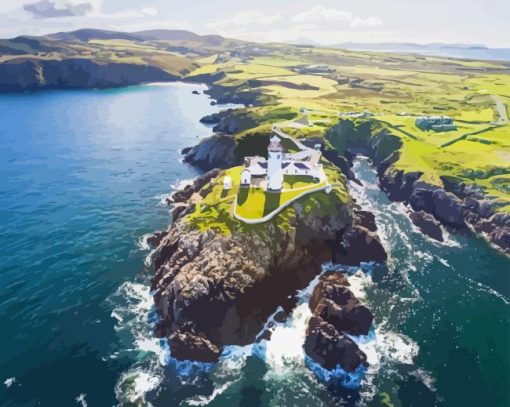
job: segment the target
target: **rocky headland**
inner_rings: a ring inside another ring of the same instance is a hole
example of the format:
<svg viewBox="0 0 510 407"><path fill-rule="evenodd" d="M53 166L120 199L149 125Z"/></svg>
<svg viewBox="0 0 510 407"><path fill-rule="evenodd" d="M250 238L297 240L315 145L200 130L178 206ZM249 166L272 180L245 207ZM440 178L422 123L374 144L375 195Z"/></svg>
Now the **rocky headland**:
<svg viewBox="0 0 510 407"><path fill-rule="evenodd" d="M296 291L305 288L320 271L323 263L340 258L347 263L387 259L376 233L374 219L351 203L340 202L333 193L327 200L308 197L305 202L297 202L273 219L261 225L248 225L232 220L231 232L226 234L213 229L200 230L191 226L187 217L196 207L191 197L206 193L209 184L217 182L221 170L213 169L183 189L174 193L171 200L174 207L173 222L167 231L159 233L153 240L157 245L155 260L155 274L152 281L155 303L161 317L156 329L157 335L167 338L172 355L176 359L215 362L226 345L248 345L256 340L270 315L280 306L288 313L294 307ZM334 326L351 321L338 332L365 333L368 316L352 295L345 294L342 298L328 297L315 302L322 304L314 319L321 318ZM342 349L342 360L336 359L347 371L352 368L354 361L363 362L362 353L342 336L338 345ZM370 251L369 245L378 246L378 250ZM312 210L305 209L309 204L313 206ZM325 279L319 286L325 286Z"/></svg>

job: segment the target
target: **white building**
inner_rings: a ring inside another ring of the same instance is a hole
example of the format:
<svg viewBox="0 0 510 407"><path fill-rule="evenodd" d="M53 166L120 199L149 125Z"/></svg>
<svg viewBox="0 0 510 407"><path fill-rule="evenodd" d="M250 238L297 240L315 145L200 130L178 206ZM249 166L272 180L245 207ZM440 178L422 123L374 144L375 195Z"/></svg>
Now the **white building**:
<svg viewBox="0 0 510 407"><path fill-rule="evenodd" d="M226 190L230 190L232 187L232 180L230 176L225 176L223 180L223 189Z"/></svg>
<svg viewBox="0 0 510 407"><path fill-rule="evenodd" d="M282 166L283 160L283 148L280 140L275 134L270 140L268 148L267 173L267 189L271 191L281 191L283 184L283 170Z"/></svg>
<svg viewBox="0 0 510 407"><path fill-rule="evenodd" d="M244 161L244 167L241 172L240 177L240 187L259 186L265 185L267 191L282 191L285 176L305 176L310 177L310 182L314 179L322 180L325 176L321 164L318 163L321 155L320 149L312 149L304 146L299 152L285 154L280 138L275 135L270 139L268 147L268 156L267 160L263 157L258 156L246 157Z"/></svg>
<svg viewBox="0 0 510 407"><path fill-rule="evenodd" d="M240 182L241 186L249 186L251 183L251 172L248 168L244 168L241 172Z"/></svg>

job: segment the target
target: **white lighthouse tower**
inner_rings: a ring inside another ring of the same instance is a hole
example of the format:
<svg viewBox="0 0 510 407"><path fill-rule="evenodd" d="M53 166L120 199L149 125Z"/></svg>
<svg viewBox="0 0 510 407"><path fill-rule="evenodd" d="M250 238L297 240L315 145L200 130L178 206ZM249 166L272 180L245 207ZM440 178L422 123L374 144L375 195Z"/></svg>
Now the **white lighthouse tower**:
<svg viewBox="0 0 510 407"><path fill-rule="evenodd" d="M283 181L283 171L282 167L283 157L283 148L280 140L275 134L270 140L268 148L267 173L267 190L272 191L279 191L282 189Z"/></svg>

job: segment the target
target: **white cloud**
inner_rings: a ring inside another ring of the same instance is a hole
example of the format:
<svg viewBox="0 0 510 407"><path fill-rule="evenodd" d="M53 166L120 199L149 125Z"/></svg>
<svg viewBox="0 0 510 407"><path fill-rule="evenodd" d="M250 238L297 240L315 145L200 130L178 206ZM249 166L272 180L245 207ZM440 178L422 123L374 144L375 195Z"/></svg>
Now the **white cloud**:
<svg viewBox="0 0 510 407"><path fill-rule="evenodd" d="M292 19L292 21L299 22L322 21L351 21L353 17L351 12L330 8L325 8L319 5L314 7L309 10L296 14Z"/></svg>
<svg viewBox="0 0 510 407"><path fill-rule="evenodd" d="M354 15L350 11L340 10L332 8L328 8L318 5L306 11L301 12L295 15L292 19L293 22L307 23L310 22L346 22L352 27L373 27L382 25L383 23L382 19L376 16L372 16L367 18L362 18Z"/></svg>
<svg viewBox="0 0 510 407"><path fill-rule="evenodd" d="M383 24L383 22L381 18L376 16L372 16L365 19L357 17L353 19L352 19L350 23L351 27L370 27L379 26Z"/></svg>
<svg viewBox="0 0 510 407"><path fill-rule="evenodd" d="M225 29L231 27L244 27L258 25L266 25L275 23L281 20L281 16L278 14L264 14L259 11L253 10L249 11L240 11L230 18L224 19L218 19L214 20L206 25L207 27L219 30Z"/></svg>
<svg viewBox="0 0 510 407"><path fill-rule="evenodd" d="M141 10L143 14L150 16L154 16L158 15L158 10L154 8L148 7L146 8L144 8Z"/></svg>

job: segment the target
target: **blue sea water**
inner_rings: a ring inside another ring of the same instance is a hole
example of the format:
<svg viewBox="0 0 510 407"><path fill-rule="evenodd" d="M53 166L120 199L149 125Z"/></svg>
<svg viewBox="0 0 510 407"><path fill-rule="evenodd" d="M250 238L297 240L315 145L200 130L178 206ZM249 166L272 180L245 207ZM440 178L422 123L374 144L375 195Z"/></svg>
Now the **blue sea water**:
<svg viewBox="0 0 510 407"><path fill-rule="evenodd" d="M0 381L0 405L70 406L82 392L90 406L106 406L115 404L114 388L120 372L132 362L129 357L111 358L123 345L114 328L116 320L111 316L113 306L108 299L124 281L133 281L143 268L144 253L140 251L137 244L145 233L166 228L169 222L168 207L160 202L164 193L171 192L171 185L198 175L197 170L180 162L179 149L192 145L212 131L199 123L200 117L218 110L205 95L194 95L191 90L204 88L200 86L173 84L166 86L149 85L112 90L59 91L0 95ZM12 376L15 380L8 389L2 383Z"/></svg>
<svg viewBox="0 0 510 407"><path fill-rule="evenodd" d="M329 386L308 368L301 348L309 310L306 302L316 281L299 295L298 305L285 323L273 324L272 340L254 346L228 348L217 365L178 363L170 357L166 344L153 337L151 325L155 317L147 282L150 275L142 236L155 230L166 228L170 220L168 209L161 201L173 186L198 174L197 170L180 162L179 149L191 145L212 131L197 122L204 115L218 110L206 96L190 93L200 85L139 86L113 90L89 90L0 95L0 406L72 406L151 405L288 406L377 405L386 395L398 406L505 406L509 405L510 281L509 261L478 238L449 234L446 244L435 243L413 229L402 204L390 202L375 184L375 173L366 160L358 160L353 168L364 187L350 186L358 203L374 213L389 256L389 274L379 278L373 265L350 270L351 287L375 314L374 331L367 337L354 338L367 354L370 364L358 390Z"/></svg>

